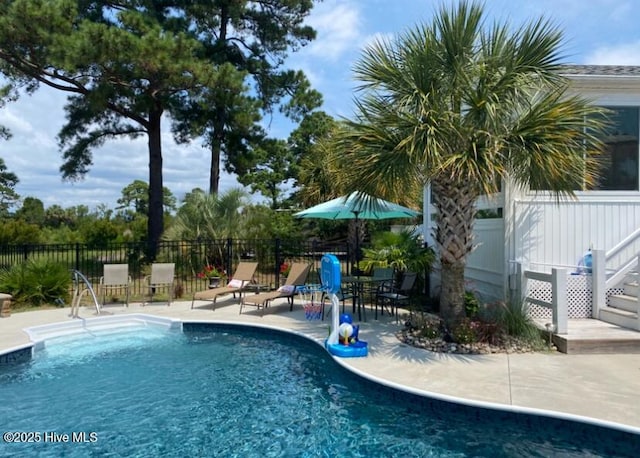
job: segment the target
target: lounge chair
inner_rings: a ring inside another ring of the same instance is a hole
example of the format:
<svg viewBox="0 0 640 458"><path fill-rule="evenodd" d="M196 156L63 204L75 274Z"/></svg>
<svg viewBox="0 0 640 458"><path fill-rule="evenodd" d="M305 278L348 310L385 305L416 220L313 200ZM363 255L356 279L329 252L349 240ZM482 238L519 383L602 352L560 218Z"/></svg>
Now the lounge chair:
<svg viewBox="0 0 640 458"><path fill-rule="evenodd" d="M153 296L157 289L163 288L168 289L168 305L170 305L174 292L174 281L175 263L153 263L151 266L151 275L147 277L150 295L149 303L153 302Z"/></svg>
<svg viewBox="0 0 640 458"><path fill-rule="evenodd" d="M241 298L240 305L240 314L245 305L251 305L264 310L273 299L286 298L290 304L290 311L293 311L293 299L296 293L296 287L304 285L310 270L312 264L302 263L292 263L291 268L284 285L279 288L275 291L256 294L257 295L245 295Z"/></svg>
<svg viewBox="0 0 640 458"><path fill-rule="evenodd" d="M129 291L132 281L128 271L128 264L105 264L103 268L103 275L100 279L100 293L102 297L102 304L104 307L107 290L119 290L125 292L125 304L128 308L129 302Z"/></svg>
<svg viewBox="0 0 640 458"><path fill-rule="evenodd" d="M212 310L215 310L216 299L219 296L230 294L234 294L238 293L241 299L246 286L252 281L258 264L257 262L240 262L237 267L235 272L227 285L202 291L195 292L193 296L191 307L193 309L195 300L201 300L212 301Z"/></svg>

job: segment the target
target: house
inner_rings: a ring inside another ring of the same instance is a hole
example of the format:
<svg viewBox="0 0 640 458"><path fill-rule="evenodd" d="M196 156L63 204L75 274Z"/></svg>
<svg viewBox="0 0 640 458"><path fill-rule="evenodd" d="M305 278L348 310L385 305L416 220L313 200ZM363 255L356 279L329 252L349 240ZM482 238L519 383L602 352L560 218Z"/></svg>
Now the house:
<svg viewBox="0 0 640 458"><path fill-rule="evenodd" d="M567 277L567 299L570 318L591 317L609 320L599 311L609 306L609 296L622 293L630 281L627 273L638 264L637 257L640 252L640 145L640 66L608 66L570 65L563 68L563 73L572 80L570 90L614 111L609 137L605 138L608 148L603 157L604 174L595 188L577 191L575 200L558 201L548 193L518 190L504 182L502 193L481 199L477 206L487 217L476 220L475 233L476 250L469 257L465 273L469 289L478 292L484 300L504 300L518 296L522 270L549 273L553 268L562 269ZM598 253L600 282L608 281L605 286L596 284L595 276L579 265L588 249ZM550 285L528 282L528 296L548 299L552 295ZM429 192L425 191L424 228L430 228L430 213ZM640 330L639 314L635 312L635 321L613 322ZM546 316L552 312L534 304L531 310L534 315ZM429 243L432 230L426 229L425 238ZM438 281L436 277L431 283L437 287Z"/></svg>

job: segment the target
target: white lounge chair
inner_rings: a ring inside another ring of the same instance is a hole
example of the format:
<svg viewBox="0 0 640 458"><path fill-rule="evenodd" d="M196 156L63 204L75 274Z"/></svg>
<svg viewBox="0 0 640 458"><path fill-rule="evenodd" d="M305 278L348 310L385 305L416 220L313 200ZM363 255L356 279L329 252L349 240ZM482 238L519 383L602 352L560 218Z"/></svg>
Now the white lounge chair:
<svg viewBox="0 0 640 458"><path fill-rule="evenodd" d="M104 306L107 291L115 290L124 291L125 293L125 299L124 303L128 308L129 302L129 292L132 281L128 271L128 264L105 264L103 268L103 275L100 279L99 287L102 298L102 305Z"/></svg>
<svg viewBox="0 0 640 458"><path fill-rule="evenodd" d="M170 305L174 294L174 283L175 263L153 263L151 266L151 275L147 277L150 295L149 303L153 302L153 295L156 293L157 289L168 289L168 305Z"/></svg>

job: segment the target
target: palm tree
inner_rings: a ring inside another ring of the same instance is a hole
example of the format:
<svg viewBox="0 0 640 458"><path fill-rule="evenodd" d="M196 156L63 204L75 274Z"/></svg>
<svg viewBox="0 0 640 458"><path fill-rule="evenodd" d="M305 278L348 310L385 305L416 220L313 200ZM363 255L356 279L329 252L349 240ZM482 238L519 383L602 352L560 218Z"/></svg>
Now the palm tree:
<svg viewBox="0 0 640 458"><path fill-rule="evenodd" d="M416 200L426 183L432 186L432 202L437 211L435 240L439 251L442 287L440 301L441 315L451 325L464 316L464 271L467 257L473 249L473 229L476 199L481 195L498 192L502 183L554 192L557 199L573 196L574 189L594 181L597 169L596 155L602 148L599 136L604 126L600 110L583 99L568 94L568 80L561 75L560 54L563 34L543 17L516 29L500 23L485 26L482 5L462 0L455 8L442 7L430 25L421 25L395 39L379 40L366 49L354 69L361 96L356 102L356 115L343 134L342 151L350 165L347 190L357 190L402 202L408 195Z"/></svg>
<svg viewBox="0 0 640 458"><path fill-rule="evenodd" d="M172 224L163 234L163 238L167 240L206 240L225 239L229 237L240 237L244 219L243 208L249 204L246 192L237 187L222 194L209 194L199 189L195 189L187 195Z"/></svg>

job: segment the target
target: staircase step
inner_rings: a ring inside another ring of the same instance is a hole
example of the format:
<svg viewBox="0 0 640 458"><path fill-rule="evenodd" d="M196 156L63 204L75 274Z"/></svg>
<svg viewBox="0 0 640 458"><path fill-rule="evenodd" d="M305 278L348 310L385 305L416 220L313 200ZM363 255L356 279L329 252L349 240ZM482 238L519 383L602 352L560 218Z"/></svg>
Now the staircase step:
<svg viewBox="0 0 640 458"><path fill-rule="evenodd" d="M624 294L630 296L637 297L638 293L639 286L637 281L633 282L629 282L625 283L623 288L624 292Z"/></svg>
<svg viewBox="0 0 640 458"><path fill-rule="evenodd" d="M613 307L619 309L630 312L635 313L638 311L638 307L639 305L637 297L629 295L623 294L619 294L615 295L610 295L608 302L609 307Z"/></svg>
<svg viewBox="0 0 640 458"><path fill-rule="evenodd" d="M640 323L637 316L637 313L613 307L604 307L600 309L600 320L633 330L640 330Z"/></svg>
<svg viewBox="0 0 640 458"><path fill-rule="evenodd" d="M596 319L569 319L568 334L553 334L553 340L559 351L571 354L640 354L640 332Z"/></svg>

